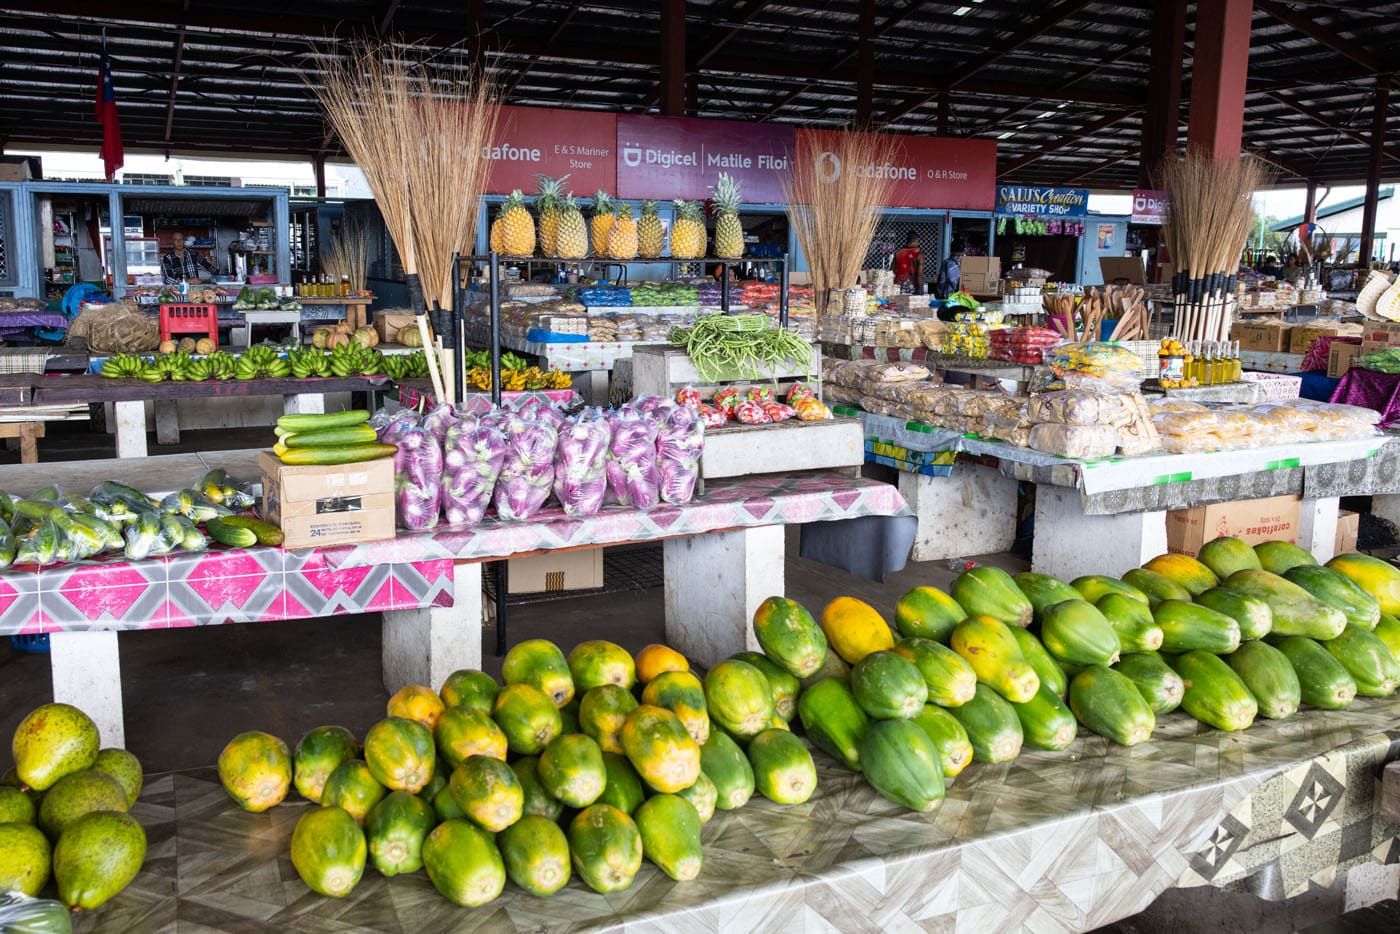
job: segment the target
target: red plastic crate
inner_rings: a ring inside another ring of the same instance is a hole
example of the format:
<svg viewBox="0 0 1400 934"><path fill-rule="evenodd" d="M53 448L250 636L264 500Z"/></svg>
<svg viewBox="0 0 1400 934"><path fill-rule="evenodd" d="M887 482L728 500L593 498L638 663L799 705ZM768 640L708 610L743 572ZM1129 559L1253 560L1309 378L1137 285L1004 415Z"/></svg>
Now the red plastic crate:
<svg viewBox="0 0 1400 934"><path fill-rule="evenodd" d="M218 335L217 306L210 304L181 303L159 305L160 321L160 341L170 340L175 335L203 334L217 343Z"/></svg>

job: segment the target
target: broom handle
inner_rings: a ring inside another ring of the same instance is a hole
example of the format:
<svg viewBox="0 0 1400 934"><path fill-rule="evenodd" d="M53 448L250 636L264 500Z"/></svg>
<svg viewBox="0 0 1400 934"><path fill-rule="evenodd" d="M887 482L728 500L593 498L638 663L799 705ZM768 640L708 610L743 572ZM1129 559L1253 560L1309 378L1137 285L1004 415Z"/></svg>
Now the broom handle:
<svg viewBox="0 0 1400 934"><path fill-rule="evenodd" d="M438 364L436 345L429 332L426 314L420 311L415 316L418 329L423 345L430 378L435 394L436 399L440 402L445 402L447 398Z"/></svg>

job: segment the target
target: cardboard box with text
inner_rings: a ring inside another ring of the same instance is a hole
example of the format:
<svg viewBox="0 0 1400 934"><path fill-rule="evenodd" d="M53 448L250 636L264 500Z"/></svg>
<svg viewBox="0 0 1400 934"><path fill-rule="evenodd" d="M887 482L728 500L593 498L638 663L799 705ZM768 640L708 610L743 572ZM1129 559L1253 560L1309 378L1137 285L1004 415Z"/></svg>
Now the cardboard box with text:
<svg viewBox="0 0 1400 934"><path fill-rule="evenodd" d="M263 517L282 528L285 538L283 548L296 549L389 539L395 536L393 477L393 459L388 457L355 464L315 466L287 466L269 451L259 455L263 487Z"/></svg>
<svg viewBox="0 0 1400 934"><path fill-rule="evenodd" d="M1224 503L1173 511L1167 513L1168 552L1195 555L1205 542L1226 536L1238 538L1252 545L1265 541L1278 540L1295 543L1297 539L1301 510L1299 496L1280 496L1268 498Z"/></svg>
<svg viewBox="0 0 1400 934"><path fill-rule="evenodd" d="M548 553L536 556L508 560L508 593L531 593L591 589L603 586L603 548L591 548L575 551Z"/></svg>
<svg viewBox="0 0 1400 934"><path fill-rule="evenodd" d="M1252 321L1236 321L1231 327L1230 338L1239 342L1242 351L1273 353L1283 352L1288 345L1291 326L1271 321L1256 322Z"/></svg>

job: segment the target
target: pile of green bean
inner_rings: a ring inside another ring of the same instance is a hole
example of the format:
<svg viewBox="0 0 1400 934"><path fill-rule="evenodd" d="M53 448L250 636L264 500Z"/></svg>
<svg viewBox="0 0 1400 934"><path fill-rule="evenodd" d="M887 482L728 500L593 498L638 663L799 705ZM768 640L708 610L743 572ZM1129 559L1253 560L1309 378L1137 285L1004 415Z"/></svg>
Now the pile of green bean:
<svg viewBox="0 0 1400 934"><path fill-rule="evenodd" d="M673 328L669 336L670 342L685 349L702 379L712 382L724 378L756 379L775 376L777 366L786 363L809 365L811 357L811 345L794 333L770 326L769 319L766 315L732 315L716 314L699 317L692 328Z"/></svg>

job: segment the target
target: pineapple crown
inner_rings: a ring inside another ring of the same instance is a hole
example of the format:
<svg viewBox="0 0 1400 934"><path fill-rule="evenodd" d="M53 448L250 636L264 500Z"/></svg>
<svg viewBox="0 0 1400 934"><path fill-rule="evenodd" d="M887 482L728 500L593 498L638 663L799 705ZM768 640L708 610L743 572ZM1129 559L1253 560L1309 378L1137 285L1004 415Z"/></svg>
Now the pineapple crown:
<svg viewBox="0 0 1400 934"><path fill-rule="evenodd" d="M698 221L701 219L701 209L697 202L680 199L674 199L673 203L675 214L678 218L689 220Z"/></svg>
<svg viewBox="0 0 1400 934"><path fill-rule="evenodd" d="M650 216L658 214L658 206L656 200L652 199L645 199L641 205L641 212L642 216Z"/></svg>
<svg viewBox="0 0 1400 934"><path fill-rule="evenodd" d="M556 208L560 204L564 182L570 176L566 175L556 178L540 174L536 176L538 185L538 194L536 198L536 207L541 208Z"/></svg>
<svg viewBox="0 0 1400 934"><path fill-rule="evenodd" d="M520 189L514 189L505 201L502 207L502 212L517 208L524 209L526 206L526 199L523 193Z"/></svg>
<svg viewBox="0 0 1400 934"><path fill-rule="evenodd" d="M632 210L630 206L624 202L615 203L612 213L618 218L622 218L631 219L632 215Z"/></svg>
<svg viewBox="0 0 1400 934"><path fill-rule="evenodd" d="M721 172L718 177L717 184L712 188L713 193L712 200L719 213L737 214L739 210L741 201L741 194L739 185L735 179L728 174Z"/></svg>
<svg viewBox="0 0 1400 934"><path fill-rule="evenodd" d="M577 201L573 193L569 192L561 201L561 210L566 212L579 210Z"/></svg>
<svg viewBox="0 0 1400 934"><path fill-rule="evenodd" d="M613 202L611 197L605 190L599 189L595 194L594 198L595 204L595 214L603 214L612 213L613 209Z"/></svg>

